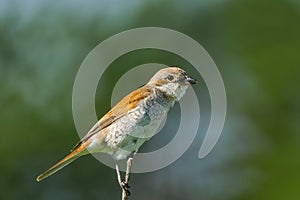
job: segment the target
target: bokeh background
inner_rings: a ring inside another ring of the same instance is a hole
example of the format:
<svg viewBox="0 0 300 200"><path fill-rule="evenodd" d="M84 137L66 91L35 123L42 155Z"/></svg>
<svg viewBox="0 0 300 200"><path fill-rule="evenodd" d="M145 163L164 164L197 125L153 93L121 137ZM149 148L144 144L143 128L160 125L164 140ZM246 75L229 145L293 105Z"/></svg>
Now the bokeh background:
<svg viewBox="0 0 300 200"><path fill-rule="evenodd" d="M36 176L66 154L78 140L72 116L72 89L76 73L87 54L97 45L108 37L128 29L147 26L165 27L179 31L198 41L209 53L217 64L224 80L228 101L228 113L223 133L216 146L209 156L201 160L197 156L209 119L210 104L206 86L201 84L193 88L204 92L198 93L203 123L197 137L187 152L178 160L171 165L159 171L143 174L132 174L131 179L132 199L274 199L285 199L292 200L300 198L300 127L300 83L299 79L300 69L300 3L296 0L224 0L202 1L193 0L185 1L157 0L143 1L135 0L129 1L113 0L89 1L1 0L0 7L0 199L32 199L45 200L56 199L60 200L99 199L120 199L121 193L117 183L114 169L105 166L91 156L83 157L57 174L40 183L35 182ZM100 80L96 97L96 108L100 118L110 107L110 99L113 86L123 73L137 65L152 62L191 67L187 62L175 55L155 50L143 50L127 54L114 62L107 72L105 78ZM146 144L142 151L153 146L160 146L174 136L168 132L165 137L157 135L154 140Z"/></svg>

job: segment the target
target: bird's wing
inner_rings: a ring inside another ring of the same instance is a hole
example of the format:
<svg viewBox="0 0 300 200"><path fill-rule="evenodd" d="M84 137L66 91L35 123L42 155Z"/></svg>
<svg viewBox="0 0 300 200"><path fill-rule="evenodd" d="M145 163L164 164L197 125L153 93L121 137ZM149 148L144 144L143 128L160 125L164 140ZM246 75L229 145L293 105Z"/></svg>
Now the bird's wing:
<svg viewBox="0 0 300 200"><path fill-rule="evenodd" d="M105 132L99 132L102 130L106 128L111 125L111 124L124 116L131 110L132 110L137 107L138 104L143 100L149 97L152 92L153 94L154 90L149 87L150 86L145 85L134 91L129 94L125 97L119 102L93 126L85 136L76 144L72 150L72 151L80 146L81 146L81 144L85 142L91 137L96 134L100 133L101 134L105 134Z"/></svg>

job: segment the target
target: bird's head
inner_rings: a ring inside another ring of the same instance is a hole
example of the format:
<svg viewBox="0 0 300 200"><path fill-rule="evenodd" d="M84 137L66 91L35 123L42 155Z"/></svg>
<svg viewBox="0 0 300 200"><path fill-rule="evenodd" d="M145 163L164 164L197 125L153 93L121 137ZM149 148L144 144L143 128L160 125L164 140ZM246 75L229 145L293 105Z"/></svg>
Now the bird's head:
<svg viewBox="0 0 300 200"><path fill-rule="evenodd" d="M166 95L171 96L178 100L184 95L185 91L189 85L197 83L197 81L193 78L187 75L187 74L183 69L176 67L170 67L159 70L153 77L152 77L148 83L149 85L153 85L155 88L165 93Z"/></svg>

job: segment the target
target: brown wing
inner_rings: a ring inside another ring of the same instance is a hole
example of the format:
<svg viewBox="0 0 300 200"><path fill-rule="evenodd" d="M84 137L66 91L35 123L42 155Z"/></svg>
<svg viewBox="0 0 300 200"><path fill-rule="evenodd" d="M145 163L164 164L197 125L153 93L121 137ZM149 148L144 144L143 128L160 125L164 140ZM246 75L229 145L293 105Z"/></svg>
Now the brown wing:
<svg viewBox="0 0 300 200"><path fill-rule="evenodd" d="M125 97L119 102L93 126L90 130L75 146L72 150L72 151L78 147L83 143L89 139L89 138L98 133L102 130L109 126L114 122L121 118L125 115L132 109L133 109L143 100L148 97L154 91L148 86L146 85L132 92Z"/></svg>

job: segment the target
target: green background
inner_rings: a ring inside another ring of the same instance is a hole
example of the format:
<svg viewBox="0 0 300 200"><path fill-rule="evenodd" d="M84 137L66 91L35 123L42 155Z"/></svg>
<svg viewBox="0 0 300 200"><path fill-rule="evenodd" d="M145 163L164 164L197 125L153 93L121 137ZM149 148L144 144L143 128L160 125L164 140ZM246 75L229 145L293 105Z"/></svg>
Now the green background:
<svg viewBox="0 0 300 200"><path fill-rule="evenodd" d="M122 31L139 27L152 26L170 28L181 32L198 41L209 53L216 63L223 77L227 93L228 109L226 122L223 133L214 150L205 159L199 160L197 156L208 123L210 105L206 87L201 85L194 88L204 91L199 96L204 124L195 141L186 153L177 161L168 167L158 171L144 174L132 174L131 179L132 199L296 199L300 199L300 156L300 127L300 83L299 79L300 69L300 3L296 0L261 0L165 1L152 0L148 1L45 1L7 1L0 1L0 178L0 199L73 199L120 199L121 193L117 183L114 169L105 166L91 156L81 158L71 165L41 183L35 181L36 176L66 154L79 139L75 129L72 114L72 89L77 70L88 53L103 40ZM113 85L123 72L137 65L150 62L188 66L187 62L175 55L153 50L145 50L131 53L122 57L112 64L105 77L99 84L96 99L96 107L99 118L110 109L110 96ZM152 146L162 147L173 135L169 132L165 142L157 138L145 145L144 151Z"/></svg>

